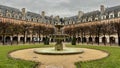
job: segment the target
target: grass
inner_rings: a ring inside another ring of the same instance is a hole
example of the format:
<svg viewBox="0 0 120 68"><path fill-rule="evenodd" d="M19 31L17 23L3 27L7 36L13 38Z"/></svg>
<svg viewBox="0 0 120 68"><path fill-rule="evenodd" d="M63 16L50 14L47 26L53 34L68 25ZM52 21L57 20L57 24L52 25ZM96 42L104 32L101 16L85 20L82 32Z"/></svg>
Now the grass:
<svg viewBox="0 0 120 68"><path fill-rule="evenodd" d="M104 46L100 46L86 45L77 45L75 46L67 45L71 47L75 47L80 48L78 47L85 48L98 49L106 51L111 55L109 57L99 60L92 61L82 62L77 62L75 63L77 68L120 68L120 47L116 47Z"/></svg>
<svg viewBox="0 0 120 68"><path fill-rule="evenodd" d="M70 45L66 45L70 47L85 48L98 49L106 51L110 53L110 56L106 58L99 60L92 61L82 62L77 62L75 63L77 68L120 68L120 47L116 47L104 46L100 46L84 45L76 45L74 46ZM48 47L46 44L46 46L42 44L38 44L34 45L30 44L31 45L21 45L17 46L19 45L7 46L0 46L0 68L33 68L33 65L34 67L36 63L28 61L21 60L17 60L9 58L7 57L9 56L7 56L10 51L24 49L29 48L44 47Z"/></svg>
<svg viewBox="0 0 120 68"><path fill-rule="evenodd" d="M48 47L46 44L46 46L42 44L38 44L34 45L30 44L31 45L28 44L26 45L20 45L6 46L0 46L0 68L33 68L33 65L34 67L36 63L28 61L21 60L17 60L9 58L7 57L9 56L7 56L10 51L23 49L27 48L31 48L42 47Z"/></svg>

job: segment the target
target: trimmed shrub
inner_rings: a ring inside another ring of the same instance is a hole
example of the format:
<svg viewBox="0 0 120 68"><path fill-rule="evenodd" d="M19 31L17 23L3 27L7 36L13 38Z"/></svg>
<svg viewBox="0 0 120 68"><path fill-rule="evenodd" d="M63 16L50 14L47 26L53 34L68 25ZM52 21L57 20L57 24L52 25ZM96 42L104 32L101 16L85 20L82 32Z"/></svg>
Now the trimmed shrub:
<svg viewBox="0 0 120 68"><path fill-rule="evenodd" d="M49 45L49 38L47 37L45 37L44 41L44 45Z"/></svg>
<svg viewBox="0 0 120 68"><path fill-rule="evenodd" d="M72 45L76 45L76 38L77 37L73 36L72 41Z"/></svg>

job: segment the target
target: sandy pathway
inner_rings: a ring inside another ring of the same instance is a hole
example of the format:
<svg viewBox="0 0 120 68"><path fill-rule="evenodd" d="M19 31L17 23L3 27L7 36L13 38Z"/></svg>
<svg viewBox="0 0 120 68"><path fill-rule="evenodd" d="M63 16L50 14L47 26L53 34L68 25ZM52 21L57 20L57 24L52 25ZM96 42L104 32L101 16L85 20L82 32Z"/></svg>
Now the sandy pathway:
<svg viewBox="0 0 120 68"><path fill-rule="evenodd" d="M29 60L37 62L38 62L42 63L39 65L39 68L76 68L74 64L75 62L80 61L86 61L91 60L100 59L109 55L105 52L98 50L83 48L77 48L75 49L80 49L84 50L84 53L80 54L68 55L46 55L36 54L32 51L36 48L31 49L19 50L11 53L10 56L14 58L24 59L25 60Z"/></svg>

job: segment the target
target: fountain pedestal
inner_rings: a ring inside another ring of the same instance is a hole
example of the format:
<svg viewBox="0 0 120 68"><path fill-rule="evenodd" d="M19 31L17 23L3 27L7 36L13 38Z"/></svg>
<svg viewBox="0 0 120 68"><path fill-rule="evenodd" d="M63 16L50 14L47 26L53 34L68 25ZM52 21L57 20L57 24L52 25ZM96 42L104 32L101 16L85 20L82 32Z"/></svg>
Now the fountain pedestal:
<svg viewBox="0 0 120 68"><path fill-rule="evenodd" d="M53 37L56 41L55 48L56 51L62 51L63 50L63 46L62 41L63 41L65 37L63 33L62 35L61 27L62 29L63 25L55 25L56 29L56 34L53 35Z"/></svg>
<svg viewBox="0 0 120 68"><path fill-rule="evenodd" d="M62 55L73 54L77 54L80 53L78 54L83 53L83 50L78 50L74 48L63 48L63 44L62 41L67 37L69 36L65 34L62 34L62 30L60 29L64 26L62 25L55 25L56 29L56 33L52 35L49 36L54 39L56 42L55 47L53 48L49 48L41 49L39 48L34 50L35 53L42 54L56 55Z"/></svg>
<svg viewBox="0 0 120 68"><path fill-rule="evenodd" d="M55 45L55 49L56 51L60 51L64 49L63 48L62 40L58 40L60 39L56 40L57 42Z"/></svg>

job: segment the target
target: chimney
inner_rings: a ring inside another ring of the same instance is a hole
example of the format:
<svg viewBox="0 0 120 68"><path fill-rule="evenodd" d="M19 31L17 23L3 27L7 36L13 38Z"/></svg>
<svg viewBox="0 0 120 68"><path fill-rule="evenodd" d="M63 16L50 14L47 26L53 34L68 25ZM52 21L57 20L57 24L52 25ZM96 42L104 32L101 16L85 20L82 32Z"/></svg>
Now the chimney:
<svg viewBox="0 0 120 68"><path fill-rule="evenodd" d="M105 8L104 5L101 5L100 8L101 13L104 13L105 12Z"/></svg>
<svg viewBox="0 0 120 68"><path fill-rule="evenodd" d="M42 11L41 15L44 17L45 15L45 11Z"/></svg>
<svg viewBox="0 0 120 68"><path fill-rule="evenodd" d="M22 13L25 14L26 10L25 8L22 8Z"/></svg>
<svg viewBox="0 0 120 68"><path fill-rule="evenodd" d="M59 19L59 15L58 14L57 19Z"/></svg>
<svg viewBox="0 0 120 68"><path fill-rule="evenodd" d="M22 13L22 20L25 20L26 19L25 15L26 17L26 9L24 8L21 9Z"/></svg>
<svg viewBox="0 0 120 68"><path fill-rule="evenodd" d="M52 15L49 17L53 19L53 15Z"/></svg>
<svg viewBox="0 0 120 68"><path fill-rule="evenodd" d="M78 11L78 18L80 19L83 15L84 13L82 11Z"/></svg>

